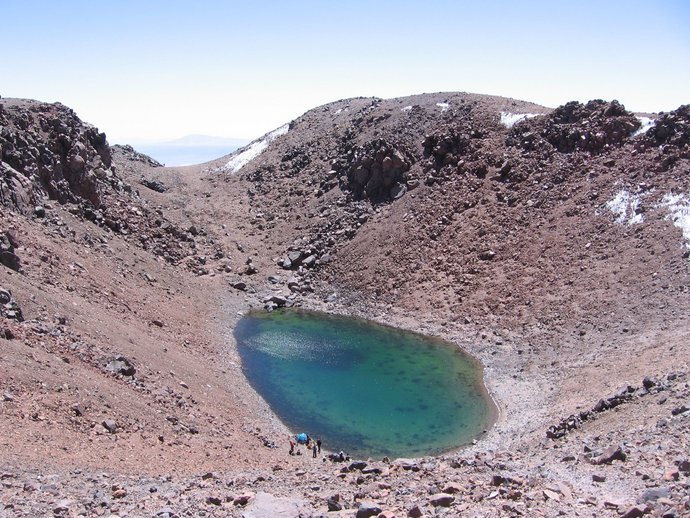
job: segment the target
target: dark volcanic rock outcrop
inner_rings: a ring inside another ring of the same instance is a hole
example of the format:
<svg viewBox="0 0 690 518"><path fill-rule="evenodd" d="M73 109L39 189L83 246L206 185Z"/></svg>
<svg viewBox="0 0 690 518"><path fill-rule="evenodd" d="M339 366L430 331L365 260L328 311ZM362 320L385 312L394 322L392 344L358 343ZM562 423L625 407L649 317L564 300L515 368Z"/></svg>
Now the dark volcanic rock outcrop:
<svg viewBox="0 0 690 518"><path fill-rule="evenodd" d="M208 273L204 251L207 255L224 257L221 249L198 232L191 232L171 222L163 215L147 207L131 183L124 181L113 163L113 154L104 134L91 125L80 120L72 110L59 103L50 104L20 99L0 99L0 205L28 216L32 215L49 224L54 220L46 217L45 201L54 200L60 204L69 206L70 211L110 232L131 237L135 245L151 251L171 263L185 262L186 267L200 274ZM129 164L138 162L150 167L160 167L159 163L127 146L118 146L113 150ZM13 269L19 270L19 260L6 242L0 253L0 262ZM145 179L141 182L148 187L162 193L167 189L162 183Z"/></svg>
<svg viewBox="0 0 690 518"><path fill-rule="evenodd" d="M5 205L12 205L25 212L32 210L31 204L44 195L61 203L76 202L81 199L88 201L95 207L101 206L101 194L99 181L112 177L110 149L104 133L100 133L97 128L83 123L72 110L59 103L48 104L31 101L3 100L0 104L0 150L1 156L0 201Z"/></svg>
<svg viewBox="0 0 690 518"><path fill-rule="evenodd" d="M619 146L640 126L639 120L616 101L607 102L600 100L594 100L584 104L573 101L559 107L546 117L529 119L515 126L508 140L509 144L531 149L538 147L537 140L544 140L558 152L569 153L577 150L598 153L607 148Z"/></svg>

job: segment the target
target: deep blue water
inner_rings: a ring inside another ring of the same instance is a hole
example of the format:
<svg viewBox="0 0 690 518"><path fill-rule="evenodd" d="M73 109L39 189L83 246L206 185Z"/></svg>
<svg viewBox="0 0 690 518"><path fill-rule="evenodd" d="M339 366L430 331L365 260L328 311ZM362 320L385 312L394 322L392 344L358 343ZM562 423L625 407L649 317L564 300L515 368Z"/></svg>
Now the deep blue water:
<svg viewBox="0 0 690 518"><path fill-rule="evenodd" d="M325 447L333 451L343 450L354 455L378 457L410 457L440 453L468 443L491 424L494 408L484 389L478 365L454 346L442 341L360 320L310 312L283 311L270 313L253 313L241 319L234 331L245 374L252 385L293 432L304 432L322 439Z"/></svg>

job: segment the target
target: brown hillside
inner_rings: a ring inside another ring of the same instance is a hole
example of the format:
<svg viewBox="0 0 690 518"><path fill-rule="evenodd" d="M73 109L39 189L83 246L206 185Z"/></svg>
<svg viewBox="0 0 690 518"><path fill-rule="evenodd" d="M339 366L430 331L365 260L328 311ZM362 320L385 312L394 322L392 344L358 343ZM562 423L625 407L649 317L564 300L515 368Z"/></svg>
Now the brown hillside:
<svg viewBox="0 0 690 518"><path fill-rule="evenodd" d="M128 147L108 146L105 136L62 105L0 98L0 311L0 476L0 516L87 515L336 516L403 516L514 515L679 516L688 513L690 391L687 377L690 354L690 106L656 116L652 129L617 102L569 103L553 110L513 99L445 92L388 100L365 98L342 100L314 109L233 155L199 166L165 168ZM233 324L249 309L286 305L348 314L444 337L483 362L485 382L500 410L499 422L471 447L434 458L386 462L370 458L368 468L287 456L286 430L244 378L232 335Z"/></svg>

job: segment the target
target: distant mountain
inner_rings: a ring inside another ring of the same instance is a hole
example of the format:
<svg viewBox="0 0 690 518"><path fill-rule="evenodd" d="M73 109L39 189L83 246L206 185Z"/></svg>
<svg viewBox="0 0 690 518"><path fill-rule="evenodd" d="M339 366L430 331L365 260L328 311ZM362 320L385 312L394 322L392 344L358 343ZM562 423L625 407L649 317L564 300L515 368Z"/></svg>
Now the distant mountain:
<svg viewBox="0 0 690 518"><path fill-rule="evenodd" d="M133 143L134 147L139 151L148 155L167 166L179 166L203 163L226 155L247 144L250 140L244 139L228 138L195 134L167 141L155 142Z"/></svg>

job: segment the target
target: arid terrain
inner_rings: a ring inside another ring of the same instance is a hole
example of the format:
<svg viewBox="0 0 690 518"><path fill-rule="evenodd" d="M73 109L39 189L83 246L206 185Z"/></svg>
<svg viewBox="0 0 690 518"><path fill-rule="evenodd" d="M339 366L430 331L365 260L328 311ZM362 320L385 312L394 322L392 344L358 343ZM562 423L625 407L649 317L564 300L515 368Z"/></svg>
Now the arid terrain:
<svg viewBox="0 0 690 518"><path fill-rule="evenodd" d="M554 109L511 99L462 93L443 93L387 100L367 98L341 100L312 110L229 156L197 166L166 168L128 146L110 146L103 134L63 105L2 98L0 104L0 517L9 516L616 516L689 516L690 500L690 104L661 114L632 114L616 101L571 102ZM361 317L447 339L484 364L484 381L500 412L496 424L472 445L436 458L332 461L325 456L339 446L326 444L322 457L288 456L287 430L245 380L232 333L235 322L250 310L270 310L286 305Z"/></svg>

